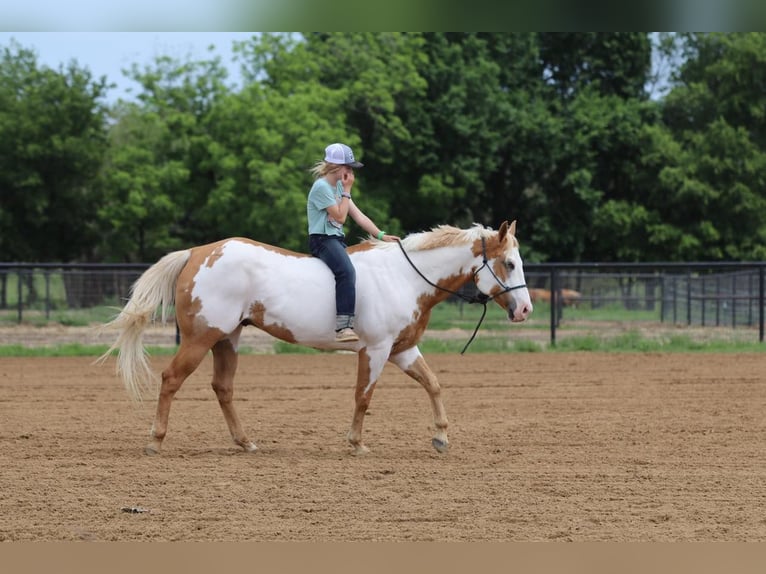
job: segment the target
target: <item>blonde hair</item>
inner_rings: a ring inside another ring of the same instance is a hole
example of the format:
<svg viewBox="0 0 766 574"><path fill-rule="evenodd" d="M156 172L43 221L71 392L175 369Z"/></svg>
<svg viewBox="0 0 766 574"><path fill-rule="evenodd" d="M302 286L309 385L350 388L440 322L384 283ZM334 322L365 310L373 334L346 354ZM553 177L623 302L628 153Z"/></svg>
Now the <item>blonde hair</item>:
<svg viewBox="0 0 766 574"><path fill-rule="evenodd" d="M310 171L313 176L315 180L325 176L341 169L343 166L339 164L335 164L327 162L322 160L314 164Z"/></svg>

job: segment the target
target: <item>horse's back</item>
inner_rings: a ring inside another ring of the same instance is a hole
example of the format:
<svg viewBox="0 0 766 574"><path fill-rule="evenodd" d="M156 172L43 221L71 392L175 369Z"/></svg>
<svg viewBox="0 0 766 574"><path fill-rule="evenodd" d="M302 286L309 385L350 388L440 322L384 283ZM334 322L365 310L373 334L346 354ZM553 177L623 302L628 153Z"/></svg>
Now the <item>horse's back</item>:
<svg viewBox="0 0 766 574"><path fill-rule="evenodd" d="M265 323L298 324L312 316L311 307L332 307L328 314L334 313L334 279L328 267L320 260L311 256L241 237L233 237L192 248L188 263L179 276L176 288L176 300L182 311L193 314L194 322L201 318L208 326L217 328L226 333L233 331L244 319L250 319L256 308Z"/></svg>

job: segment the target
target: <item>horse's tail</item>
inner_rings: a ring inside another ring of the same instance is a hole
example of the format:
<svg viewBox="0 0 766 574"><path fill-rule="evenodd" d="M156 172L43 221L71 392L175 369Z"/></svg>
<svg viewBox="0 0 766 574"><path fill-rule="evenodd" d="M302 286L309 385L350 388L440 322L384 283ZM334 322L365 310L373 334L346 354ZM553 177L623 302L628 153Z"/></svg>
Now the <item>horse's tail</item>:
<svg viewBox="0 0 766 574"><path fill-rule="evenodd" d="M119 329L118 339L112 345L97 361L102 362L108 358L114 350L118 350L116 373L122 378L126 391L134 401L140 402L144 390L152 387L153 374L147 359L147 354L143 344L143 333L156 316L157 308L160 307L162 324L167 320L169 306L173 304L176 280L189 259L192 251L188 249L167 254L143 273L131 288L130 298L118 315L103 327Z"/></svg>

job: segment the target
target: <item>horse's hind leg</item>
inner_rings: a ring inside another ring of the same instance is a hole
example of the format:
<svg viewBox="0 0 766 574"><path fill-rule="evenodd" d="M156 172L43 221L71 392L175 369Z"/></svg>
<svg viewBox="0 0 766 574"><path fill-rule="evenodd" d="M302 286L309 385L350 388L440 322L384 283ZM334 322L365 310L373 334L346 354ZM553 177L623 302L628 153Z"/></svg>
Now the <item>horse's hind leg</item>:
<svg viewBox="0 0 766 574"><path fill-rule="evenodd" d="M447 433L448 421L441 397L441 389L436 376L424 360L417 347L415 347L391 357L390 361L397 365L402 371L422 385L428 393L432 407L436 431L432 440L433 447L440 453L445 453L448 449L448 440Z"/></svg>
<svg viewBox="0 0 766 574"><path fill-rule="evenodd" d="M145 447L145 453L151 455L159 454L162 442L166 434L170 409L173 398L185 380L198 366L209 350L211 345L201 341L189 343L182 338L180 347L170 364L162 373L162 381L158 399L157 408L154 422L152 426L150 443Z"/></svg>
<svg viewBox="0 0 766 574"><path fill-rule="evenodd" d="M225 419L234 442L248 452L255 452L257 447L246 435L235 409L233 402L233 381L238 363L238 356L232 340L224 339L215 344L213 348L214 366L214 372L212 386L216 394Z"/></svg>

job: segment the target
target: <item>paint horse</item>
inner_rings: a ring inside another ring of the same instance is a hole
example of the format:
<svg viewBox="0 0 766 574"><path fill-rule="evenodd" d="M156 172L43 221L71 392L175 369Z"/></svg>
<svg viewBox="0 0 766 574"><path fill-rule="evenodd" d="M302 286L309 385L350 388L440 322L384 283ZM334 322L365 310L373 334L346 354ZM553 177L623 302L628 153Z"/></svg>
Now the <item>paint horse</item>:
<svg viewBox="0 0 766 574"><path fill-rule="evenodd" d="M426 328L432 308L471 280L485 297L505 308L512 323L524 321L532 310L513 222L504 222L497 231L477 225L467 229L444 226L406 236L399 242L385 242L369 239L348 249L356 271L356 330L360 338L357 342L335 343L334 275L320 259L243 238L233 238L169 253L144 272L131 288L131 296L120 313L105 326L120 330L116 341L101 358L102 362L117 349L117 371L131 397L140 401L143 391L151 387L153 375L144 350L142 334L160 310L163 323L173 302L180 336L179 348L162 375L151 439L144 452L157 455L167 431L171 403L179 388L212 348L214 371L212 385L234 442L248 452L257 448L244 431L233 402L233 382L238 361L238 341L242 328L250 324L284 341L323 350L351 350L358 354L355 408L347 439L355 455L369 451L362 441L362 424L375 387L388 360L424 387L429 395L436 429L432 444L440 453L448 449L448 421L441 397L440 386L417 346Z"/></svg>

